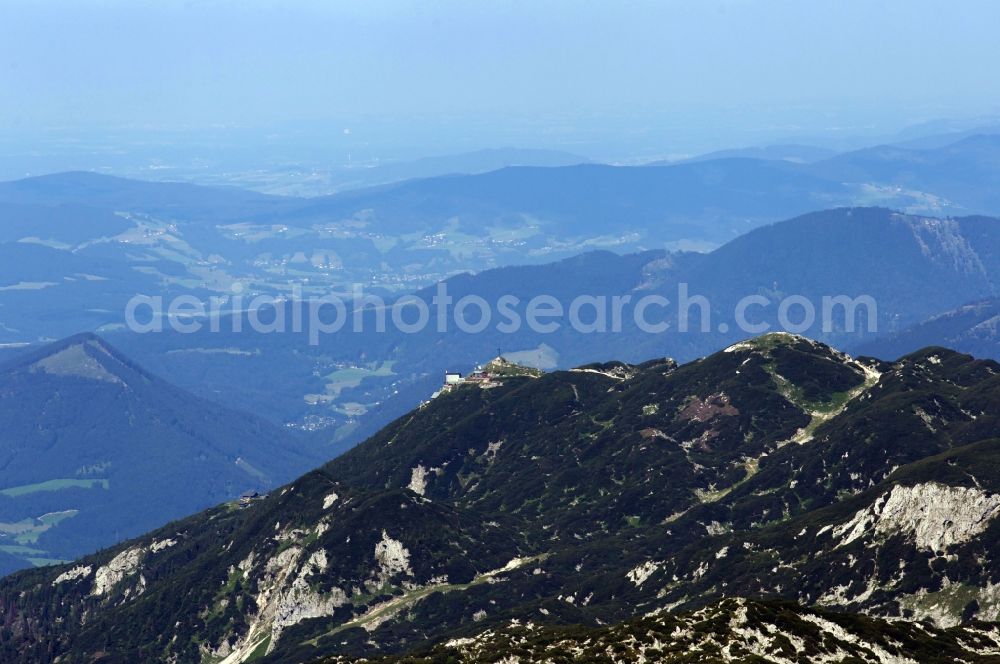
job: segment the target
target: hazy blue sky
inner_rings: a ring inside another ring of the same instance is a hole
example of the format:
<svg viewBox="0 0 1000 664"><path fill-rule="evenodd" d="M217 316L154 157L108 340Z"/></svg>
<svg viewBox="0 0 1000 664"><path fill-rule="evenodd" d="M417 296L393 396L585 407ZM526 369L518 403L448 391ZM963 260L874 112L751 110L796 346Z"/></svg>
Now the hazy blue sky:
<svg viewBox="0 0 1000 664"><path fill-rule="evenodd" d="M472 133L493 144L519 135L599 132L603 125L620 137L661 122L673 132L705 131L705 123L781 135L845 125L903 124L933 117L994 113L1000 110L1000 91L992 71L1000 60L1000 3L990 0L935 2L923 0L742 0L638 1L534 0L523 2L319 0L1 0L0 17L0 131L29 134L56 126L80 129L123 127L288 126L302 121L360 131L378 125L389 135Z"/></svg>

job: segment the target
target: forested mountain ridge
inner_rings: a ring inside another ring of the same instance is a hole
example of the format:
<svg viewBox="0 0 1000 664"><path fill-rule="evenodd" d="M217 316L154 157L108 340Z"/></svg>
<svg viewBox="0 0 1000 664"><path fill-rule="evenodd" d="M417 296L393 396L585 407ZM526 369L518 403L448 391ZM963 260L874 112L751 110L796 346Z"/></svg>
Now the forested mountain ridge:
<svg viewBox="0 0 1000 664"><path fill-rule="evenodd" d="M575 370L459 386L398 420L357 448L247 507L225 504L67 566L19 573L0 582L0 600L7 629L0 644L3 661L174 659L178 661L305 661L331 655L360 656L406 651L495 629L513 620L550 625L619 623L653 612L694 610L726 597L770 597L833 609L931 621L943 628L974 620L995 621L1000 607L991 600L1000 507L1000 471L994 461L1000 397L1000 366L935 347L893 362L849 357L815 342L788 335L768 335L680 367L668 360L590 365ZM969 653L994 649L985 630L978 646L940 633L909 633L891 648L967 647ZM763 620L772 620L773 609L749 608ZM860 617L844 629L873 629ZM800 611L796 630L813 620ZM720 605L726 617L739 607Z"/></svg>
<svg viewBox="0 0 1000 664"><path fill-rule="evenodd" d="M267 491L324 459L289 432L253 416L216 406L181 390L145 370L95 335L81 334L43 347L0 365L0 551L15 556L2 570L71 559L250 490Z"/></svg>

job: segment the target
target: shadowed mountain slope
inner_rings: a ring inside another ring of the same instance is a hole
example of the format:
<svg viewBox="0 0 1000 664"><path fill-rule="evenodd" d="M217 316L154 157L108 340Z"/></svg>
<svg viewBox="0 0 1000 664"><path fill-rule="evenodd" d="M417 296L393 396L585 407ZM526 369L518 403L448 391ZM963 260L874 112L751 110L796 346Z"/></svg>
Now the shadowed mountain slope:
<svg viewBox="0 0 1000 664"><path fill-rule="evenodd" d="M57 559L69 559L138 534L169 520L227 499L249 489L266 491L316 463L320 458L285 431L255 417L211 404L154 377L94 335L77 335L11 361L0 368L0 523L0 550L19 556L21 566Z"/></svg>

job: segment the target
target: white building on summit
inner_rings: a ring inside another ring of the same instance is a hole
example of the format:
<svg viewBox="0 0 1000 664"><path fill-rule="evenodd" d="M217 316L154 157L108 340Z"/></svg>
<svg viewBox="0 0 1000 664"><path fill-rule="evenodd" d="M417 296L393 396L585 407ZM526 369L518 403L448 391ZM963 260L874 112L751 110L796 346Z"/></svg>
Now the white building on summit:
<svg viewBox="0 0 1000 664"><path fill-rule="evenodd" d="M489 388L499 386L503 379L516 376L539 377L543 372L537 369L519 365L508 360L501 356L499 356L484 365L477 366L473 372L466 376L454 371L445 371L443 387L432 395L432 399L459 386L466 385L474 385L483 388Z"/></svg>

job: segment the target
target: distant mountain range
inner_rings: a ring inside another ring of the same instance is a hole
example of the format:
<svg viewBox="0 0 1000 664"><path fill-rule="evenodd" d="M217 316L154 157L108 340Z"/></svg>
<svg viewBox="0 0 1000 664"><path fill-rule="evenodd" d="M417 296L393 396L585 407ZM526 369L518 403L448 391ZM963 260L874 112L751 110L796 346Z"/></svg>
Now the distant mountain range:
<svg viewBox="0 0 1000 664"><path fill-rule="evenodd" d="M575 331L565 316L555 332L534 332L525 325L515 332L498 331L499 314L482 332L463 333L453 324L442 334L432 324L419 333L405 334L390 325L386 333L353 333L349 327L335 334L321 335L317 346L310 346L305 333L257 334L246 320L237 334L228 323L218 332L142 334L108 332L109 339L157 373L201 396L314 431L317 437L341 449L403 414L438 388L445 370L466 371L500 351L508 357L549 369L619 358L633 363L664 354L684 362L699 358L753 334L738 327L734 312L741 297L758 296L770 304L750 309L749 322L782 330L777 315L779 302L790 296L803 296L816 308L816 321L801 333L848 349L893 359L924 346L948 341L932 335L898 353L868 350L866 344L897 334L936 315L975 300L996 297L1000 268L1000 221L990 218L937 219L905 215L882 209L863 208L826 211L759 228L708 254L653 251L627 255L593 252L545 265L510 267L454 277L445 282L454 301L473 294L495 304L503 294L516 296L523 304L542 293L553 296L567 309L576 296L640 298L658 294L679 305L678 286L687 283L690 296L702 295L712 304L709 331L701 331L700 309L693 305L689 332L679 332L678 305L650 309L651 318L665 320L671 328L657 334L637 328L630 308L625 310L621 332ZM876 331L870 333L862 306L852 332L845 331L846 319L838 309L823 330L822 297L870 295L877 305ZM431 308L436 286L416 292ZM374 330L373 316L366 317L366 330Z"/></svg>
<svg viewBox="0 0 1000 664"><path fill-rule="evenodd" d="M533 155L517 151L471 155L461 160L467 170L477 161L483 169L506 164L560 164L503 167L487 172L413 179L311 199L266 195L232 187L203 187L180 183L144 182L78 172L0 183L0 237L11 276L0 282L0 310L9 318L0 329L0 344L49 340L99 326L119 324L126 292L188 293L205 300L213 294L229 294L237 282L253 293L283 295L296 283L310 293L342 292L356 282L382 294L409 292L461 272L478 272L497 267L552 262L588 251L711 250L755 228L812 211L840 206L878 205L925 216L1000 214L1000 200L982 183L997 180L1000 150L997 135L972 135L950 144L921 150L883 146L797 164L767 152L752 158L730 156L669 165L636 167L578 164L568 155ZM103 280L99 288L79 282L81 272ZM34 271L42 273L30 281L15 275Z"/></svg>
<svg viewBox="0 0 1000 664"><path fill-rule="evenodd" d="M979 183L991 179L999 146L995 136L982 135L928 150L872 149L801 164L765 159L729 158L658 167L615 167L589 164L560 167L514 167L486 173L415 180L314 199L283 198L237 189L133 181L79 172L0 184L0 357L83 330L100 330L144 366L202 397L314 433L333 452L362 438L434 392L445 368L466 371L499 349L523 361L559 368L616 357L631 361L665 353L684 361L705 355L747 335L734 324L733 307L745 294L765 296L773 305L755 311L772 323L778 301L789 295L873 295L879 304L878 334L845 334L838 328L802 332L852 350L974 301L997 297L997 223L991 218L950 218L846 208L768 226L769 222L824 206L871 200L946 212L992 206ZM676 302L678 283L711 299L713 324L707 333L648 335L627 327L620 335L553 334L405 335L333 335L314 349L294 334L131 335L122 330L125 304L137 292L165 298L191 294L203 302L242 286L246 295L287 295L294 284L302 285L306 296L340 292L353 281L390 299L411 291L429 299L427 287L443 277L455 293L494 296L512 289L524 299L545 291L567 301L576 295L661 294ZM665 249L705 248L725 243L707 254Z"/></svg>
<svg viewBox="0 0 1000 664"><path fill-rule="evenodd" d="M326 194L411 180L451 175L473 175L515 166L546 167L560 167L587 163L591 161L585 157L567 152L554 150L511 148L496 148L456 154L434 156L346 168L333 169L319 176Z"/></svg>
<svg viewBox="0 0 1000 664"><path fill-rule="evenodd" d="M35 177L0 183L0 201L25 205L59 206L78 205L111 212L162 214L168 218L187 219L200 216L205 221L225 220L260 211L262 206L276 207L283 199L235 187L205 187L186 183L156 182L129 179L83 171L76 171Z"/></svg>
<svg viewBox="0 0 1000 664"><path fill-rule="evenodd" d="M1000 645L995 591L1000 509L997 428L1000 422L1000 365L937 347L892 362L853 358L804 338L780 334L740 342L706 358L679 366L670 360L596 364L537 377L512 370L487 382L461 385L399 419L357 448L241 510L225 504L68 565L23 572L0 580L0 606L7 626L0 640L0 661L150 661L299 662L419 651L440 660L479 661L501 655L573 657L605 643L625 661L628 653L692 653L735 661L830 656L857 662L988 660Z"/></svg>
<svg viewBox="0 0 1000 664"><path fill-rule="evenodd" d="M489 239L502 243L504 233L521 241L530 256L551 257L563 243L599 247L650 248L681 240L721 242L762 223L814 209L851 201L850 193L841 183L811 176L786 165L766 160L725 159L657 167L626 167L591 164L556 168L512 167L478 175L444 177L412 181L307 201L282 216L287 224L308 225L331 219L356 219L390 235L419 232L444 234L459 242L464 234L481 237L485 230L500 234Z"/></svg>
<svg viewBox="0 0 1000 664"><path fill-rule="evenodd" d="M325 458L285 430L255 417L212 404L181 390L147 372L97 337L86 333L50 345L0 366L0 553L0 574L25 566L75 558L194 511L235 497L245 490L267 491Z"/></svg>
<svg viewBox="0 0 1000 664"><path fill-rule="evenodd" d="M884 357L899 357L931 344L945 345L973 355L1000 360L1000 299L994 298L968 304L939 314L890 336L858 346L859 352Z"/></svg>
<svg viewBox="0 0 1000 664"><path fill-rule="evenodd" d="M994 188L983 184L994 180L1000 168L1000 134L984 134L970 136L941 147L922 149L880 146L843 154L806 166L807 172L820 177L826 177L859 184L876 196L891 196L892 192L924 201L923 206L928 210L936 208L949 214L992 214L1000 203L1000 196Z"/></svg>
<svg viewBox="0 0 1000 664"><path fill-rule="evenodd" d="M163 182L180 182L211 186L237 187L277 196L308 197L326 195L407 180L459 174L475 174L513 166L564 166L591 162L587 157L559 150L504 147L445 154L429 154L420 157L400 156L389 159L343 155L346 164L331 164L331 154L318 144L311 155L300 155L300 159L275 153L272 145L257 152L252 148L245 151L247 141L257 140L241 136L238 147L217 145L210 158L201 151L195 158L180 145L178 153L161 158L103 154L101 172L127 178ZM34 173L54 173L70 171L93 162L85 156L69 160L49 159L37 153L30 155L0 154L0 178L19 177L27 171Z"/></svg>
<svg viewBox="0 0 1000 664"><path fill-rule="evenodd" d="M432 218L452 219L454 227L439 232L517 226L535 219L540 232L579 241L604 235L638 234L625 247L646 248L682 240L721 243L755 226L813 210L840 205L877 204L922 214L1000 213L997 200L981 184L995 177L1000 167L1000 135L969 136L946 146L921 150L885 146L851 152L800 164L775 159L769 153L762 158L724 157L650 167L615 167L595 164L554 168L510 168L480 175L426 179L309 201L288 215L288 219L346 218L362 213L383 231L412 232ZM572 228L560 227L572 221Z"/></svg>
<svg viewBox="0 0 1000 664"><path fill-rule="evenodd" d="M695 162L734 158L785 161L795 163L809 163L832 157L838 153L834 150L817 146L793 144L772 145L721 150L698 155L680 160L669 160L650 162L648 166L663 166L681 162Z"/></svg>

